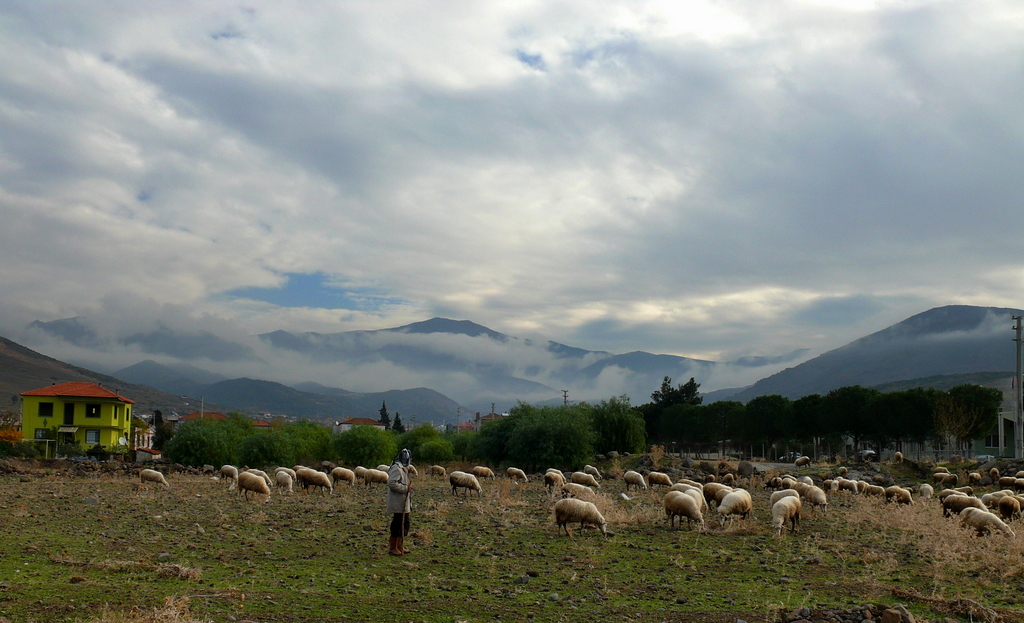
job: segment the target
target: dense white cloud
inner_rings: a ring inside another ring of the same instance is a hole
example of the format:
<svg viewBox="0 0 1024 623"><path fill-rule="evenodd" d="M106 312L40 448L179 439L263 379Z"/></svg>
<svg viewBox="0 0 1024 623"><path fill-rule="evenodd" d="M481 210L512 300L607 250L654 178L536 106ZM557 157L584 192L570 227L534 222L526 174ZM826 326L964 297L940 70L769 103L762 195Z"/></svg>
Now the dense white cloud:
<svg viewBox="0 0 1024 623"><path fill-rule="evenodd" d="M1016 228L1024 182L1024 10L1016 2L686 2L445 3L333 3L326 5L208 2L54 4L7 2L0 10L0 244L1 330L22 337L27 322L83 315L144 330L212 325L229 339L280 329L329 332L395 326L437 315L470 319L504 332L612 352L643 350L715 359L829 349L930 307L951 303L1018 306L1024 266ZM379 292L381 303L353 310L283 308L230 296L237 289L281 286L286 274L322 273L340 285ZM359 375L368 385L401 373L379 369ZM614 391L614 370L601 383Z"/></svg>

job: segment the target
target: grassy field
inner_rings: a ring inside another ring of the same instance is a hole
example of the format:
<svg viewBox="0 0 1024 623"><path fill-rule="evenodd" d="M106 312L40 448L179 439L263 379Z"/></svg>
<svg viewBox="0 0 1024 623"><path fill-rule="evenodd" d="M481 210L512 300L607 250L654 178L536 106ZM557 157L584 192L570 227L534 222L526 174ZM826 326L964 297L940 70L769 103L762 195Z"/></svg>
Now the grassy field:
<svg viewBox="0 0 1024 623"><path fill-rule="evenodd" d="M658 492L633 493L624 501L622 480L605 480L597 501L616 535L607 538L590 529L559 537L550 515L554 500L537 481L519 487L506 480L485 481L483 497L452 497L446 482L421 477L415 481L412 555L388 557L383 485L372 488L341 486L332 496L273 493L268 501L246 502L211 477L170 475L171 490L138 487L125 476L64 477L40 471L30 476L4 476L0 482L0 616L14 622L158 620L269 621L722 621L776 621L801 606L820 610L903 603L920 619L1024 620L1024 531L1015 522L1016 538L977 537L941 516L937 501L902 508L858 496L833 496L828 514L805 512L801 533L772 537L767 496L757 476L748 484L756 502L753 518L719 527L712 511L706 532L667 529ZM829 469L819 465L807 472L815 475Z"/></svg>

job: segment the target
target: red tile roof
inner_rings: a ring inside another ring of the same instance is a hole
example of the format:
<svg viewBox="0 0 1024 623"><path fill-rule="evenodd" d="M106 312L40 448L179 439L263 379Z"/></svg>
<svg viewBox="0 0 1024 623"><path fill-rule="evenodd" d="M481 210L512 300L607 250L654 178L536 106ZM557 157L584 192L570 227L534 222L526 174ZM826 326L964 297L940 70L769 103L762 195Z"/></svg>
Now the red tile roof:
<svg viewBox="0 0 1024 623"><path fill-rule="evenodd" d="M267 428L272 427L270 423L266 421L257 419L258 420L253 420L253 425L256 427L260 427Z"/></svg>
<svg viewBox="0 0 1024 623"><path fill-rule="evenodd" d="M366 418L349 418L339 424L344 425L370 425L383 427L384 426L381 422L374 420Z"/></svg>
<svg viewBox="0 0 1024 623"><path fill-rule="evenodd" d="M97 384L86 382L66 382L24 392L19 395L24 396L63 397L86 398L98 398L117 399L126 403L134 404L135 402Z"/></svg>
<svg viewBox="0 0 1024 623"><path fill-rule="evenodd" d="M201 419L224 420L228 419L224 414L217 412L195 412L179 418L182 421L192 421Z"/></svg>

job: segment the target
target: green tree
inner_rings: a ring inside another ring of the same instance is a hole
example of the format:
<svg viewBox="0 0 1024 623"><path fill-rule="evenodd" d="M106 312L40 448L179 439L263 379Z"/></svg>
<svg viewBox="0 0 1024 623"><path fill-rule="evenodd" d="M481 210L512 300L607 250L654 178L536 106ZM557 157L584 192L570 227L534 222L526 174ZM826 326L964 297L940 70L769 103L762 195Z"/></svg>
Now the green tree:
<svg viewBox="0 0 1024 623"><path fill-rule="evenodd" d="M398 444L399 448L408 448L412 453L413 461L417 463L427 460L422 457L422 446L427 443L434 441L441 440L441 435L431 424L423 424L411 430L407 431L398 438Z"/></svg>
<svg viewBox="0 0 1024 623"><path fill-rule="evenodd" d="M520 403L510 410L510 416L487 422L481 430L481 451L485 459L496 465L507 461L529 471L538 469L542 466L567 466L577 468L581 467L592 458L594 434L591 424L591 407L587 404L537 407ZM498 440L505 440L505 447L500 449L496 447Z"/></svg>
<svg viewBox="0 0 1024 623"><path fill-rule="evenodd" d="M225 422L202 419L180 423L174 435L167 443L164 449L167 458L174 462L190 466L201 466L205 464L218 465L237 463L236 450L244 436L240 438L235 435L236 430Z"/></svg>
<svg viewBox="0 0 1024 623"><path fill-rule="evenodd" d="M278 465L290 466L296 463L294 447L290 438L282 429L272 429L265 431L258 431L242 440L238 447L238 460L239 464L260 468Z"/></svg>
<svg viewBox="0 0 1024 623"><path fill-rule="evenodd" d="M672 386L672 378L665 376L660 388L651 394L652 401L637 408L644 420L648 441L653 442L662 442L674 440L679 440L678 422L665 421L665 411L676 405L701 405L702 397L699 393L699 385L692 377L688 382ZM680 414L682 410L675 410L676 415Z"/></svg>
<svg viewBox="0 0 1024 623"><path fill-rule="evenodd" d="M778 394L772 395L759 396L750 400L746 405L746 415L752 426L756 438L762 439L770 446L779 442L788 441L792 431L793 413L791 400Z"/></svg>
<svg viewBox="0 0 1024 623"><path fill-rule="evenodd" d="M396 411L392 429L393 431L399 434L406 433L406 428L403 422L402 422L400 414Z"/></svg>
<svg viewBox="0 0 1024 623"><path fill-rule="evenodd" d="M693 377L688 382L679 384L675 387L672 386L672 379L665 375L661 387L651 394L652 403L663 408L678 404L687 404L698 405L702 404L702 397L699 393L700 384L696 383Z"/></svg>
<svg viewBox="0 0 1024 623"><path fill-rule="evenodd" d="M336 455L342 461L352 465L374 466L384 463L390 463L398 451L395 436L388 431L372 426L357 426L336 436L334 442Z"/></svg>
<svg viewBox="0 0 1024 623"><path fill-rule="evenodd" d="M291 463L310 464L318 463L323 460L329 460L335 457L333 438L330 429L320 424L306 420L301 420L284 425L280 428L287 437L293 449L295 460Z"/></svg>
<svg viewBox="0 0 1024 623"><path fill-rule="evenodd" d="M453 452L456 459L464 461L476 460L481 457L478 440L479 436L479 432L473 431L466 431L462 432L451 432L445 435L445 439L452 444Z"/></svg>
<svg viewBox="0 0 1024 623"><path fill-rule="evenodd" d="M382 401L382 405L379 411L379 417L378 421L383 424L386 430L391 430L391 420L386 405L386 401Z"/></svg>
<svg viewBox="0 0 1024 623"><path fill-rule="evenodd" d="M415 459L423 464L434 464L452 461L455 455L454 446L450 441L439 437L425 442L418 446L418 455L414 453L414 457L419 457Z"/></svg>
<svg viewBox="0 0 1024 623"><path fill-rule="evenodd" d="M646 446L646 433L644 421L640 413L630 406L628 396L622 395L601 402L593 407L591 413L592 425L595 435L594 448L601 453L613 451L637 453L642 452Z"/></svg>
<svg viewBox="0 0 1024 623"><path fill-rule="evenodd" d="M954 387L936 400L934 414L935 428L942 435L956 440L959 450L971 439L976 438L988 432L997 422L999 407L1002 401L1002 392L997 389L967 384Z"/></svg>
<svg viewBox="0 0 1024 623"><path fill-rule="evenodd" d="M880 392L876 390L855 385L842 387L831 391L825 396L825 408L830 415L837 430L852 437L855 452L859 450L860 441L870 432L867 410L870 400Z"/></svg>

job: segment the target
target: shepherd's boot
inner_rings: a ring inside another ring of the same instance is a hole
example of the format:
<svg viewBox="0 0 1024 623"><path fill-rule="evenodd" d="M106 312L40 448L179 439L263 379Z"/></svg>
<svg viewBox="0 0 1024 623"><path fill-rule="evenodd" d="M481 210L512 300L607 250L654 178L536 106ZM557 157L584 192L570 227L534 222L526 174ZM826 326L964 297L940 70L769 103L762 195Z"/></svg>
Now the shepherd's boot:
<svg viewBox="0 0 1024 623"><path fill-rule="evenodd" d="M403 550L401 546L401 537L389 537L389 554L400 556L404 554Z"/></svg>
<svg viewBox="0 0 1024 623"><path fill-rule="evenodd" d="M411 550L407 548L404 548L404 537L398 537L397 549L404 554L411 553Z"/></svg>

